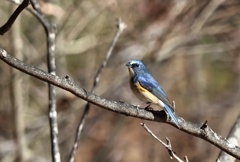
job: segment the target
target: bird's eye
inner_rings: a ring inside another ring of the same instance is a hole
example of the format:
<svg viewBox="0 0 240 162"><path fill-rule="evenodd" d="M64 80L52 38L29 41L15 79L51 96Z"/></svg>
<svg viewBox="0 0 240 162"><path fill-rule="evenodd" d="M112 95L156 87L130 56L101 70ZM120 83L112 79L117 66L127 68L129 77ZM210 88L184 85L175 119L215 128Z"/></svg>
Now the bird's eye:
<svg viewBox="0 0 240 162"><path fill-rule="evenodd" d="M134 68L137 67L139 67L139 64L136 63L132 64L133 69Z"/></svg>

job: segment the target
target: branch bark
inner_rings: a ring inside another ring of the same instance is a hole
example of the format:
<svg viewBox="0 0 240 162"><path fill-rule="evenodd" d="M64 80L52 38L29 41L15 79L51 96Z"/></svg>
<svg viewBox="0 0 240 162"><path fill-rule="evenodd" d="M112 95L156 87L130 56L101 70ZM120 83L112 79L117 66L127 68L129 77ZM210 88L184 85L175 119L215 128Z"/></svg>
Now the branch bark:
<svg viewBox="0 0 240 162"><path fill-rule="evenodd" d="M48 72L54 75L55 75L56 66L55 63L55 46L56 30L56 26L48 21L48 20L42 12L38 3L34 0L30 0L30 2L33 8L27 8L39 21L42 25L45 31L47 39L47 58ZM52 156L52 160L55 162L59 162L61 161L60 156L60 154L58 142L58 128L57 121L56 100L56 91L54 86L49 83L48 85L49 89L48 88L49 100L49 114L50 130L51 138ZM0 29L0 34L2 35L9 30L16 19L23 9L24 9L28 6L29 2L29 0L24 0L15 11L11 16L5 25L3 25ZM18 4L18 2L14 1L13 2L13 3Z"/></svg>
<svg viewBox="0 0 240 162"><path fill-rule="evenodd" d="M52 75L56 75L55 53L55 51L56 26L49 21L42 12L38 3L34 0L30 0L32 7L33 5L34 10L31 11L35 13L35 15L39 20L43 26L45 30L47 42L47 58L48 72L52 74ZM49 83L48 86L49 109L48 116L49 114L50 131L51 137L51 146L52 158L53 162L60 162L61 160L58 141L58 128L57 119L56 100L56 91L54 85L53 85Z"/></svg>
<svg viewBox="0 0 240 162"><path fill-rule="evenodd" d="M240 131L240 115L239 115L236 121L231 130L229 135L228 140L236 145L239 145L240 144L239 140L240 142L240 135L239 137ZM217 162L235 162L236 160L235 158L227 154L223 151L221 151L217 160Z"/></svg>
<svg viewBox="0 0 240 162"><path fill-rule="evenodd" d="M34 77L44 81L52 84L60 88L64 89L85 100L107 110L122 114L124 115L157 122L167 123L177 128L177 127L170 119L166 117L166 113L163 111L154 111L150 112L143 109L137 109L137 106L132 105L121 101L114 101L105 99L98 96L85 90L74 83L72 79L68 76L61 78L58 76L50 74L42 70L28 64L16 58L9 54L4 50L0 48L0 59L7 63L9 65L21 71ZM240 147L234 144L230 143L227 139L222 137L212 130L206 123L202 124L194 124L188 121L186 121L182 118L176 116L181 126L181 130L185 132L205 140L222 150L240 160Z"/></svg>

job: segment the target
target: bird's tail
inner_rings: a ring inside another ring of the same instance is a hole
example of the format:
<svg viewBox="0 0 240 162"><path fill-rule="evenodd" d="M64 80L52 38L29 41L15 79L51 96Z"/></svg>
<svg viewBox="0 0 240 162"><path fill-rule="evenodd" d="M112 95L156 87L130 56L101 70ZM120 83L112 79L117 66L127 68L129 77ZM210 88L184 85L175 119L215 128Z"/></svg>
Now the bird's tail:
<svg viewBox="0 0 240 162"><path fill-rule="evenodd" d="M170 107L166 104L163 104L166 106L164 107L167 112L170 116L171 118L178 127L178 128L182 128L181 127L178 121Z"/></svg>

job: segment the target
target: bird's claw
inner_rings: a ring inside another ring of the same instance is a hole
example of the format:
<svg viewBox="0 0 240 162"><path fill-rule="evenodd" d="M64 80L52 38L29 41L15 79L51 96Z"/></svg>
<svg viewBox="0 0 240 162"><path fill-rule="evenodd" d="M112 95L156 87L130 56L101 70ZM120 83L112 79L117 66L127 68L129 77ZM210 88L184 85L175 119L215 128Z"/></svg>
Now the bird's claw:
<svg viewBox="0 0 240 162"><path fill-rule="evenodd" d="M146 111L153 111L153 107L152 109L151 105L149 105L144 108Z"/></svg>

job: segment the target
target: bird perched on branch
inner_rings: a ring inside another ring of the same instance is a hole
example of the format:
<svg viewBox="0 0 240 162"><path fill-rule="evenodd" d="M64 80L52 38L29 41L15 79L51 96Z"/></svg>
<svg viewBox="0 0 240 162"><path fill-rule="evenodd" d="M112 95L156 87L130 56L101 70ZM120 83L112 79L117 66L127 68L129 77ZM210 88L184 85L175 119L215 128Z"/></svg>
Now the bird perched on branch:
<svg viewBox="0 0 240 162"><path fill-rule="evenodd" d="M179 128L181 127L178 121L173 112L173 110L172 105L171 105L167 96L161 87L158 83L151 75L147 70L145 66L141 61L137 60L131 60L125 65L129 67L128 68L130 77L130 86L134 94L142 101L149 103L153 103L165 109L170 116L171 118L178 127Z"/></svg>

